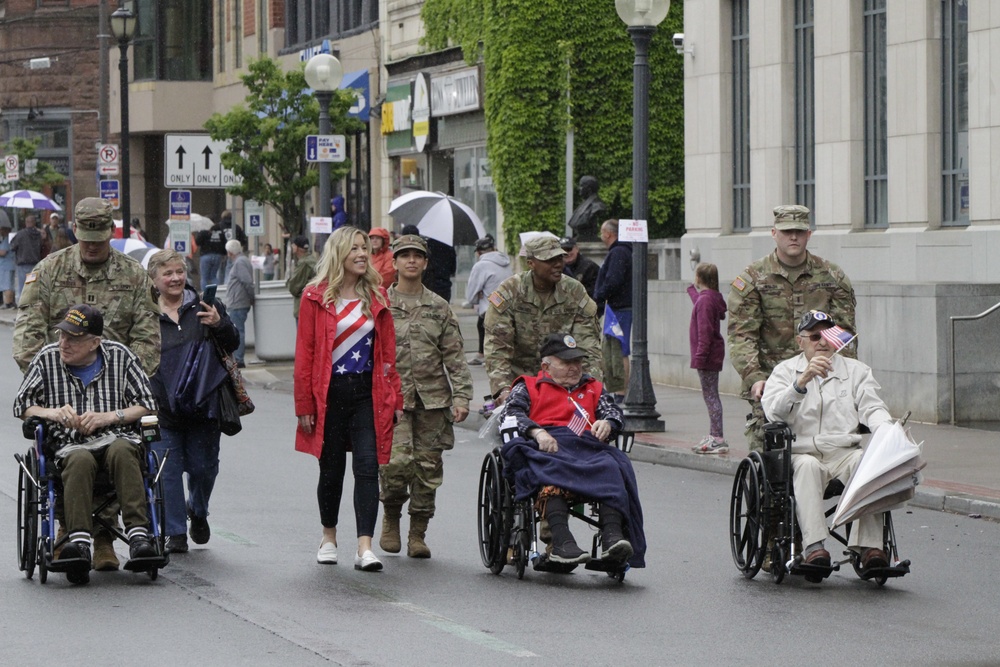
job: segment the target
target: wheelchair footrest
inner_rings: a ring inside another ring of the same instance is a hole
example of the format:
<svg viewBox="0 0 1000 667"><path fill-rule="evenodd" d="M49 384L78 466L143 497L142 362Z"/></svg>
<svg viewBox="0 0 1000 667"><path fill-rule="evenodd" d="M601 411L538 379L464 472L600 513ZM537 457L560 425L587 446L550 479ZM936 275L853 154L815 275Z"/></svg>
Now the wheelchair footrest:
<svg viewBox="0 0 1000 667"><path fill-rule="evenodd" d="M130 559L122 566L125 570L133 572L146 572L155 568L158 569L166 566L169 562L169 555L151 557Z"/></svg>
<svg viewBox="0 0 1000 667"><path fill-rule="evenodd" d="M534 562L533 567L535 571L562 574L567 574L576 569L579 563L559 563L551 560L548 555L543 553Z"/></svg>
<svg viewBox="0 0 1000 667"><path fill-rule="evenodd" d="M611 573L612 572L617 573L628 569L629 565L625 562L606 560L596 559L591 559L584 567L588 570Z"/></svg>
<svg viewBox="0 0 1000 667"><path fill-rule="evenodd" d="M809 581L815 583L829 577L835 571L839 570L839 564L834 564L829 566L801 563L793 563L789 571L792 575L802 575Z"/></svg>
<svg viewBox="0 0 1000 667"><path fill-rule="evenodd" d="M896 565L879 568L871 568L858 574L862 580L867 580L881 578L896 578L904 576L910 572L909 566L910 560L899 561Z"/></svg>
<svg viewBox="0 0 1000 667"><path fill-rule="evenodd" d="M89 571L90 567L90 561L82 558L74 558L70 559L56 559L52 560L47 563L47 569L52 572L62 573L84 568Z"/></svg>

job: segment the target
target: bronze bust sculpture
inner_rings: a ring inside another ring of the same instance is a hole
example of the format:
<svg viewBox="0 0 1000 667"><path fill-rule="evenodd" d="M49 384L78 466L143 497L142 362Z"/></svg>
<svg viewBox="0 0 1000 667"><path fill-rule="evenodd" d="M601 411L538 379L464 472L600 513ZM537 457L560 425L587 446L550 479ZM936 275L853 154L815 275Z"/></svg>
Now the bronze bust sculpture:
<svg viewBox="0 0 1000 667"><path fill-rule="evenodd" d="M578 186L579 194L584 199L573 212L568 224L573 231L573 237L579 241L598 241L600 224L606 219L608 210L606 204L598 197L598 180L592 176L583 176L580 180Z"/></svg>

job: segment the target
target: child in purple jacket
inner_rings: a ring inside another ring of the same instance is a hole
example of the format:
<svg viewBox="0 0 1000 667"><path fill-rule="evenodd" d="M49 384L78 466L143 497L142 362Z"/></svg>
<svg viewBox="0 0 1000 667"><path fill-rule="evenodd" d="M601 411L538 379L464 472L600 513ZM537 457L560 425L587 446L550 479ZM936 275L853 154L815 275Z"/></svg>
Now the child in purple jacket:
<svg viewBox="0 0 1000 667"><path fill-rule="evenodd" d="M718 390L719 373L722 369L725 353L725 345L720 330L720 322L725 319L727 308L726 302L718 289L718 269L714 264L702 263L695 268L695 283L687 288L694 305L689 330L691 358L691 367L697 370L710 421L710 434L701 440L693 449L698 454L720 454L728 452L728 445L723 436L723 412Z"/></svg>

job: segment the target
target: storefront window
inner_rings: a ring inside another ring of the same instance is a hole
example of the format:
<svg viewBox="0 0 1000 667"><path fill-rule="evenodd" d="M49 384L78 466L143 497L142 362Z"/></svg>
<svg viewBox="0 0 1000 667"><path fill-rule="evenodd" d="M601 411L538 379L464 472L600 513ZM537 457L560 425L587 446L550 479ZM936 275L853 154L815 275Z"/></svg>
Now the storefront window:
<svg viewBox="0 0 1000 667"><path fill-rule="evenodd" d="M479 216L488 234L497 236L497 200L485 147L473 147L475 148L457 149L454 152L456 182L455 187L455 197L472 208Z"/></svg>

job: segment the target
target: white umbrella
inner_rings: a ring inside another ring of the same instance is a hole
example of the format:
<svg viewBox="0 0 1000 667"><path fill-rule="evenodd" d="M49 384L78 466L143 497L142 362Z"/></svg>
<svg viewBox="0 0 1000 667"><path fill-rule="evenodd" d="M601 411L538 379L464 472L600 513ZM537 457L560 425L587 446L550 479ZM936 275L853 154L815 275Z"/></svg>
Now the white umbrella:
<svg viewBox="0 0 1000 667"><path fill-rule="evenodd" d="M113 238L111 241L112 248L140 262L146 268L150 256L159 250L156 246L143 240L132 237L127 239Z"/></svg>
<svg viewBox="0 0 1000 667"><path fill-rule="evenodd" d="M422 236L435 239L449 245L472 245L480 238L486 235L485 229L475 212L467 205L440 192L416 191L398 197L392 201L389 213L397 223L404 225L411 224L417 226Z"/></svg>
<svg viewBox="0 0 1000 667"><path fill-rule="evenodd" d="M912 490L920 481L919 471L927 464L920 458L920 445L913 443L899 421L880 426L871 439L857 468L842 495L832 522L834 527L842 525L864 515L896 508L912 495Z"/></svg>
<svg viewBox="0 0 1000 667"><path fill-rule="evenodd" d="M179 220L176 222L189 222L191 226L192 235L199 232L210 229L214 224L211 219L203 215L191 212L189 220ZM168 220L164 222L164 226L169 226L169 223L173 220Z"/></svg>
<svg viewBox="0 0 1000 667"><path fill-rule="evenodd" d="M44 194L31 190L13 190L0 194L0 207L7 207L27 209L31 209L62 210L62 207Z"/></svg>

